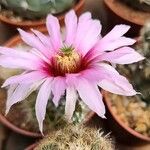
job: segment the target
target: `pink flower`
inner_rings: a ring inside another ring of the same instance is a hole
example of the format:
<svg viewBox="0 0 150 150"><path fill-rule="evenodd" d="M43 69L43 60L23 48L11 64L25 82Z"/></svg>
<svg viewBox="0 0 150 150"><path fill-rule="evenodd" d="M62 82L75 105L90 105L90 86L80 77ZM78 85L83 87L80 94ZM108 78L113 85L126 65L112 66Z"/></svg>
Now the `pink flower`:
<svg viewBox="0 0 150 150"><path fill-rule="evenodd" d="M32 34L19 29L20 35L25 43L32 47L32 48L29 52L17 51L15 49L3 47L0 48L0 65L4 67L15 68L20 68L24 70L22 74L11 77L6 80L2 87L9 86L6 108L6 114L12 105L23 100L24 99L35 90L39 90L36 101L35 107L37 120L38 120L40 130L42 133L43 127L43 121L45 117L47 102L51 97L53 102L58 107L60 97L66 93L66 97L65 114L68 119L71 119L74 111L76 102L79 94L80 97L87 106L103 118L105 117L105 108L102 100L102 96L98 88L98 86L110 92L117 94L129 96L137 94L136 92L126 78L120 75L109 63L120 64L127 64L139 61L145 59L133 49L127 46L134 44L135 40L122 36L128 31L130 27L126 25L117 25L106 35L102 39L100 35L101 31L101 25L99 21L91 18L91 14L88 12L81 15L78 20L73 9L65 16L66 32L64 41L61 36L60 27L59 23L56 17L48 14L46 25L49 33L49 37L44 35L38 31L34 30Z"/></svg>

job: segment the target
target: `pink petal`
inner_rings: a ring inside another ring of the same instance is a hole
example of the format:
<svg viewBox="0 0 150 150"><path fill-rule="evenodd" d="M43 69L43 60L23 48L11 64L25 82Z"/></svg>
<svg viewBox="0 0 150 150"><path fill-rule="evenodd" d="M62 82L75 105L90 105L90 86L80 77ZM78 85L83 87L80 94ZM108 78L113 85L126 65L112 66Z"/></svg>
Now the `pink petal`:
<svg viewBox="0 0 150 150"><path fill-rule="evenodd" d="M46 22L46 25L50 36L52 45L55 51L58 51L59 49L62 45L61 35L60 31L60 27L59 22L57 18L51 15L48 15Z"/></svg>
<svg viewBox="0 0 150 150"><path fill-rule="evenodd" d="M35 70L40 69L43 65L41 62L37 61L32 61L19 58L7 57L6 55L6 57L2 55L0 57L0 65L7 68L17 68L31 70Z"/></svg>
<svg viewBox="0 0 150 150"><path fill-rule="evenodd" d="M72 45L74 41L76 33L77 27L77 17L74 11L75 10L71 10L70 12L66 14L65 18L66 30L66 38L65 43L68 45Z"/></svg>
<svg viewBox="0 0 150 150"><path fill-rule="evenodd" d="M79 22L85 22L91 19L92 17L90 12L86 12L82 14L79 18Z"/></svg>
<svg viewBox="0 0 150 150"><path fill-rule="evenodd" d="M40 61L38 57L37 57L31 53L23 51L16 50L12 48L2 47L0 47L0 54L4 55L8 57L20 58L24 59L35 60L37 61L38 59Z"/></svg>
<svg viewBox="0 0 150 150"><path fill-rule="evenodd" d="M45 46L46 44L46 48L47 47L50 49L52 49L52 47L51 43L50 38L37 30L31 29L31 30L40 40Z"/></svg>
<svg viewBox="0 0 150 150"><path fill-rule="evenodd" d="M133 49L129 47L125 47L118 49L112 52L104 53L106 54L101 55L101 60L103 60L108 61L112 63L123 64L128 64L140 61L144 59L144 57L138 53Z"/></svg>
<svg viewBox="0 0 150 150"><path fill-rule="evenodd" d="M124 34L128 31L130 27L125 25L118 25L116 26L105 36L99 41L95 48L98 52L109 51L107 50L111 51L115 49L119 48L123 46L132 45L136 42L134 39L123 37L121 36Z"/></svg>
<svg viewBox="0 0 150 150"><path fill-rule="evenodd" d="M9 89L8 88L8 93L6 105L6 114L8 113L12 105L14 105L14 104L19 102L23 100L30 95L33 91L37 90L37 89L44 81L45 80L41 80L37 82L35 82L35 83L31 85L32 84L20 85L16 85L18 84L11 85Z"/></svg>
<svg viewBox="0 0 150 150"><path fill-rule="evenodd" d="M86 105L93 111L97 113L100 117L105 118L105 107L102 100L102 96L96 84L92 84L87 81L88 80L82 79L78 82L80 83L76 86L77 92L78 90L79 95Z"/></svg>
<svg viewBox="0 0 150 150"><path fill-rule="evenodd" d="M40 41L38 37L31 33L26 32L20 29L18 29L19 32L21 36L22 40L30 46L38 50L43 54L46 56L47 56L47 49L44 44Z"/></svg>
<svg viewBox="0 0 150 150"><path fill-rule="evenodd" d="M55 54L55 53L52 46L51 42L50 37L47 36L40 32L36 30L31 29L33 30L32 31L40 40L46 48L44 52L44 53L48 58Z"/></svg>
<svg viewBox="0 0 150 150"><path fill-rule="evenodd" d="M91 18L91 20L79 22L78 25L76 36L76 38L74 44L75 48L82 54L83 57L92 47L93 49L93 47L97 42L98 41L101 30L101 25L99 21L97 20L92 20Z"/></svg>
<svg viewBox="0 0 150 150"><path fill-rule="evenodd" d="M37 71L32 71L34 72L27 73L20 75L16 75L11 77L6 80L2 86L3 87L5 87L11 84L17 84L15 83L22 84L28 84L33 83L44 78L48 76L46 73Z"/></svg>
<svg viewBox="0 0 150 150"><path fill-rule="evenodd" d="M39 91L36 101L35 109L36 113L36 115L39 125L40 132L43 133L43 122L45 118L47 104L48 102L49 97L50 99L51 89L51 83L52 79L50 78L46 80L42 85Z"/></svg>
<svg viewBox="0 0 150 150"><path fill-rule="evenodd" d="M99 52L106 51L112 51L123 46L133 45L136 41L134 39L123 37L119 37L121 38L116 39L113 41L107 41L103 40L103 39L99 41L98 45L96 47L97 51L101 51Z"/></svg>
<svg viewBox="0 0 150 150"><path fill-rule="evenodd" d="M59 102L60 99L62 95L64 95L66 87L65 78L63 77L55 77L52 83L52 92L54 96L52 100L56 107L58 106Z"/></svg>
<svg viewBox="0 0 150 150"><path fill-rule="evenodd" d="M101 78L101 73L99 69L96 67L92 66L92 67L81 72L80 73L79 79L80 77L80 76L86 79L92 83L96 83L101 80L102 76Z"/></svg>
<svg viewBox="0 0 150 150"><path fill-rule="evenodd" d="M122 25L116 25L108 34L103 37L103 40L108 40L109 41L117 39L124 35L130 28L130 26L121 24Z"/></svg>
<svg viewBox="0 0 150 150"><path fill-rule="evenodd" d="M30 90L29 89L30 85L29 84L27 85L19 85L15 87L14 85L11 89L10 87L10 91L7 91L12 94L10 96L10 93L7 99L6 106L6 115L8 113L12 105L14 105L14 104L19 102L25 99L26 96L28 95L30 94L28 94Z"/></svg>
<svg viewBox="0 0 150 150"><path fill-rule="evenodd" d="M113 93L121 95L130 96L136 95L137 93L133 88L131 84L129 82L125 77L120 75L113 67L107 64L102 64L102 62L99 66L101 70L101 75L103 78L98 84L99 86L105 90L110 92Z"/></svg>
<svg viewBox="0 0 150 150"><path fill-rule="evenodd" d="M65 111L65 115L68 120L72 120L71 119L75 110L76 102L78 98L76 90L72 87L73 88L69 87L68 87L66 91L66 98Z"/></svg>

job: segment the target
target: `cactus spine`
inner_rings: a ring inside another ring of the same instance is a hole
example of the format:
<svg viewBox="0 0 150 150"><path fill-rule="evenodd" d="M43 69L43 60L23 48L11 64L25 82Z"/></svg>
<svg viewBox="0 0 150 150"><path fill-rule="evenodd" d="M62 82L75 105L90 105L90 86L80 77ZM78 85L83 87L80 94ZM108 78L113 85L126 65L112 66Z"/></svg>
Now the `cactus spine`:
<svg viewBox="0 0 150 150"><path fill-rule="evenodd" d="M51 132L47 137L40 141L35 150L75 150L112 150L114 149L111 141L108 137L109 136L104 136L103 133L96 129L83 126L84 125L76 126L72 125L68 125L62 129L55 131Z"/></svg>

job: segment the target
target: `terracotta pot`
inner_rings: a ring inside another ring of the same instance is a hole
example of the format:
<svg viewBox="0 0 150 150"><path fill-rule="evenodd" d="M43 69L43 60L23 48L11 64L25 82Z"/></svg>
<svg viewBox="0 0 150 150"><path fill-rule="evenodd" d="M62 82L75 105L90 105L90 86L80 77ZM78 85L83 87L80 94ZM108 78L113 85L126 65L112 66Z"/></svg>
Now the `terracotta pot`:
<svg viewBox="0 0 150 150"><path fill-rule="evenodd" d="M37 137L41 137L43 136L39 133L38 133L27 131L16 126L10 122L8 122L10 121L6 119L5 116L4 117L1 113L0 116L0 122L7 126L9 128L16 132L26 136L37 138ZM12 47L18 44L23 42L18 34L17 36L16 36L11 39L6 43L3 45L7 47ZM87 114L87 116L84 122L85 123L86 123L93 117L95 113L91 111ZM44 33L48 33L47 32L46 28L41 28L38 30Z"/></svg>
<svg viewBox="0 0 150 150"><path fill-rule="evenodd" d="M104 0L104 5L106 9L108 21L107 28L107 30L110 30L114 25L119 24L127 24L131 26L131 28L127 35L134 37L138 36L139 32L141 28L145 23L148 20L150 20L150 13L137 10L134 9L126 5L118 0Z"/></svg>
<svg viewBox="0 0 150 150"><path fill-rule="evenodd" d="M16 28L17 27L25 29L33 28L37 28L45 26L45 19L42 19L33 21L27 20L26 22L26 20L21 22L17 22L13 21L6 17L0 14L0 20L4 23L11 26ZM78 0L78 1L74 7L71 9L74 9L78 16L79 15L80 15L84 6L85 0ZM61 25L65 24L64 23L64 19L65 13L60 14L55 16L59 19Z"/></svg>
<svg viewBox="0 0 150 150"><path fill-rule="evenodd" d="M148 142L150 142L150 137L145 136L137 132L131 128L127 126L124 122L120 120L118 116L113 112L111 105L111 98L108 92L104 91L103 90L104 101L107 107L107 112L106 116L107 118L108 124L113 133L118 141L120 141L124 143L137 144L144 144Z"/></svg>

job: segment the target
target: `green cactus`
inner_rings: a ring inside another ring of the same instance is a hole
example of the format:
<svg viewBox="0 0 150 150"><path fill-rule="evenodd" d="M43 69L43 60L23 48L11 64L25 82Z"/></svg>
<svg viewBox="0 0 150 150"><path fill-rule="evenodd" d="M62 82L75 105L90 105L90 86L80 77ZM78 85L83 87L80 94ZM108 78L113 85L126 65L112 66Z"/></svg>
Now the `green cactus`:
<svg viewBox="0 0 150 150"><path fill-rule="evenodd" d="M36 119L35 112L35 103L37 95L37 94L38 93L34 92L25 100L20 103L16 104L13 109L18 109L16 110L21 111L22 114L26 114L24 115L26 116L22 117L22 121L19 125L20 128L23 128L30 131L37 132L39 131L38 123ZM56 108L51 100L49 100L47 108L46 116L44 122L44 126L43 130L45 134L46 133L49 131L60 128L63 128L64 126L67 122L65 119L64 115L65 107L65 97L62 97L60 101L60 103L58 107ZM82 122L89 111L89 109L79 100L77 104L76 103L76 108L72 119L74 124L76 124ZM9 113L8 115L8 120L9 118ZM14 121L13 123L15 123ZM16 124L18 124L17 122Z"/></svg>
<svg viewBox="0 0 150 150"><path fill-rule="evenodd" d="M17 14L28 19L33 19L45 17L48 13L56 14L60 13L68 9L74 5L75 1L76 0L0 0L0 4L4 7L10 10L11 10Z"/></svg>
<svg viewBox="0 0 150 150"><path fill-rule="evenodd" d="M39 143L34 150L113 150L114 148L112 144L112 142L110 138L107 137L109 136L104 136L103 133L96 129L83 126L84 125L76 126L72 125L68 125L62 129L51 132L49 135L39 142Z"/></svg>
<svg viewBox="0 0 150 150"><path fill-rule="evenodd" d="M138 73L139 70L139 79L138 77L135 81L135 84L137 88L142 94L141 96L143 99L144 100L150 104L150 22L147 22L141 31L141 35L140 39L141 37L139 44L137 46L137 51L142 54L145 58L145 60L137 64L136 69Z"/></svg>
<svg viewBox="0 0 150 150"><path fill-rule="evenodd" d="M141 10L146 12L150 12L150 0L120 0L120 1L125 3L130 6L136 9Z"/></svg>

